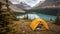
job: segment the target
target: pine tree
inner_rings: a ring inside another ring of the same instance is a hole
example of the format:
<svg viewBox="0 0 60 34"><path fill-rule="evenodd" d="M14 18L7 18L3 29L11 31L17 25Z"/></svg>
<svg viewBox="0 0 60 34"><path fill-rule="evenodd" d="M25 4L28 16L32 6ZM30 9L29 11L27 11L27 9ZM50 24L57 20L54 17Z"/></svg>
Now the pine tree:
<svg viewBox="0 0 60 34"><path fill-rule="evenodd" d="M55 24L60 25L60 13L57 13L57 17L55 21Z"/></svg>
<svg viewBox="0 0 60 34"><path fill-rule="evenodd" d="M0 10L0 34L22 34L21 30L19 29L21 28L18 28L16 23L12 22L15 20L12 20L16 17L13 15L15 13L11 14L11 12L7 9L4 10ZM2 6L2 4L0 3L1 8ZM14 17L13 18L13 16L14 16Z"/></svg>

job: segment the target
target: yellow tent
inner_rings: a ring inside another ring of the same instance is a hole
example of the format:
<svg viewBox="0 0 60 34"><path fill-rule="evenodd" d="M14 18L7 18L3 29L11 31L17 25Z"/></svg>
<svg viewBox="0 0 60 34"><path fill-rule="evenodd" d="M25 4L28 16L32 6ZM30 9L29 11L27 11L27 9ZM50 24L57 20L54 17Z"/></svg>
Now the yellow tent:
<svg viewBox="0 0 60 34"><path fill-rule="evenodd" d="M30 26L33 31L36 30L38 26L42 24L43 26L43 27L39 29L41 30L48 30L49 28L47 22L40 18L37 18L31 22Z"/></svg>

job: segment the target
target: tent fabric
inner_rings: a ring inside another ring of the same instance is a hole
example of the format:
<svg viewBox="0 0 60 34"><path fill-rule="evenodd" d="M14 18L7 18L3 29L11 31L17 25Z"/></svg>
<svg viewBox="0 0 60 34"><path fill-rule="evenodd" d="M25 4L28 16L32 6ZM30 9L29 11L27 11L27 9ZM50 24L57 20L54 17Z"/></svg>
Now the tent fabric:
<svg viewBox="0 0 60 34"><path fill-rule="evenodd" d="M47 29L48 31L49 28L47 22L40 18L37 18L31 22L30 26L32 30L36 30L36 28L40 25L38 24L43 24L44 28L40 29L42 30L46 30Z"/></svg>

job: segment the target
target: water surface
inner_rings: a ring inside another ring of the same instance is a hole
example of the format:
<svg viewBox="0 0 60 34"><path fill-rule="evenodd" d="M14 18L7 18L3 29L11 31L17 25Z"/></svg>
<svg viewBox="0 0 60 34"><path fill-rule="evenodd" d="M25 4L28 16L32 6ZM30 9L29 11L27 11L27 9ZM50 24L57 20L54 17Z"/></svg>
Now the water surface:
<svg viewBox="0 0 60 34"><path fill-rule="evenodd" d="M56 18L57 17L52 15L40 14L28 14L28 17L30 19L41 18L45 20L51 20L49 19L55 20ZM17 18L24 18L24 16L27 16L27 14L21 16L17 16Z"/></svg>

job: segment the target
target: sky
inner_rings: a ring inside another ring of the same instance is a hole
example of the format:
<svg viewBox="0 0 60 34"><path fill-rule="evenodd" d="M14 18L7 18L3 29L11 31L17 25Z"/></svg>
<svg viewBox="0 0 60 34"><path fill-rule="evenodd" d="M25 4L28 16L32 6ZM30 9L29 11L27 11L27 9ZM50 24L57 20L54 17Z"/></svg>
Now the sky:
<svg viewBox="0 0 60 34"><path fill-rule="evenodd" d="M43 2L46 0L9 0L14 4L19 4L20 2L24 2L32 7L39 3L40 1Z"/></svg>
<svg viewBox="0 0 60 34"><path fill-rule="evenodd" d="M36 5L41 1L42 2L46 1L44 0L22 0L22 2L24 2L30 6L32 7Z"/></svg>
<svg viewBox="0 0 60 34"><path fill-rule="evenodd" d="M40 4L44 2L46 0L8 0L11 1L12 4L20 4L20 2L21 2L25 3L31 7L33 7L37 5L39 3Z"/></svg>

